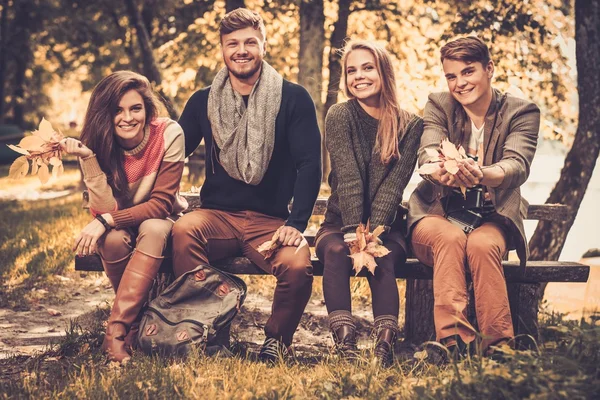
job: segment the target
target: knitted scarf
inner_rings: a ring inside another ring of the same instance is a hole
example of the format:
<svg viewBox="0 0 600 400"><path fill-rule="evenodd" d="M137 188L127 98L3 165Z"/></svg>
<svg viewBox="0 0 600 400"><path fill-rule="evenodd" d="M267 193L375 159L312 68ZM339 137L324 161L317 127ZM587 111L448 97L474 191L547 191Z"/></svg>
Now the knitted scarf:
<svg viewBox="0 0 600 400"><path fill-rule="evenodd" d="M233 178L252 185L258 185L264 176L272 155L275 139L275 121L281 105L283 78L267 63L263 61L261 73L250 94L247 108L241 95L234 90L229 79L229 74L226 67L218 72L212 83L208 99L208 116L215 141L220 150L219 161L227 173Z"/></svg>

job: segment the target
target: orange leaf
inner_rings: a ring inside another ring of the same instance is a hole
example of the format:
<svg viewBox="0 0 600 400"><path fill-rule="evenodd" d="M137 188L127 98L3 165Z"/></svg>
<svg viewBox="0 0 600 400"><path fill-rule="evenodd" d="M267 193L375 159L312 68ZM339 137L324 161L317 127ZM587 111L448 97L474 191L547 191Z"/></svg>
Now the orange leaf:
<svg viewBox="0 0 600 400"><path fill-rule="evenodd" d="M21 156L16 159L11 166L9 170L9 178L15 179L19 179L25 177L29 170L29 162L25 156Z"/></svg>
<svg viewBox="0 0 600 400"><path fill-rule="evenodd" d="M386 246L381 245L376 242L370 242L367 246L365 250L365 252L366 252L374 257L383 257L389 254L390 250L385 247Z"/></svg>
<svg viewBox="0 0 600 400"><path fill-rule="evenodd" d="M39 166L36 159L34 159L32 160L31 171L31 175L36 175L38 171L39 167Z"/></svg>
<svg viewBox="0 0 600 400"><path fill-rule="evenodd" d="M423 175L429 175L435 173L439 168L437 161L436 163L427 163L422 165L417 171L418 174Z"/></svg>
<svg viewBox="0 0 600 400"><path fill-rule="evenodd" d="M457 161L455 159L451 159L449 160L444 162L444 166L447 171L453 175L455 175L458 171L459 170Z"/></svg>
<svg viewBox="0 0 600 400"><path fill-rule="evenodd" d="M51 141L52 137L55 132L50 122L49 122L43 118L39 125L39 130L34 132L34 136L35 135L41 138L45 141Z"/></svg>
<svg viewBox="0 0 600 400"><path fill-rule="evenodd" d="M6 145L12 150L20 154L27 156L31 155L30 154L27 150L21 148L10 144Z"/></svg>
<svg viewBox="0 0 600 400"><path fill-rule="evenodd" d="M445 139L441 142L441 146L442 152L446 159L461 159L461 156L455 145L447 139Z"/></svg>
<svg viewBox="0 0 600 400"><path fill-rule="evenodd" d="M62 164L62 162L58 157L54 156L49 159L49 164L53 166L57 166Z"/></svg>
<svg viewBox="0 0 600 400"><path fill-rule="evenodd" d="M435 160L431 160L432 159L439 160L439 153L437 150L430 148L425 148L426 155L427 154L431 159L429 160L430 162Z"/></svg>
<svg viewBox="0 0 600 400"><path fill-rule="evenodd" d="M59 177L63 174L64 170L64 168L62 162L60 162L60 164L53 166L52 171L52 175L54 178L58 178Z"/></svg>
<svg viewBox="0 0 600 400"><path fill-rule="evenodd" d="M48 182L50 178L49 168L46 164L42 163L39 167L38 173L38 177L41 183L44 184Z"/></svg>
<svg viewBox="0 0 600 400"><path fill-rule="evenodd" d="M373 231L370 238L370 242L376 242L378 237L383 233L384 233L385 229L384 226L379 225L374 231Z"/></svg>
<svg viewBox="0 0 600 400"><path fill-rule="evenodd" d="M19 147L29 151L43 151L43 147L46 143L43 139L37 136L27 136L22 139L19 144Z"/></svg>
<svg viewBox="0 0 600 400"><path fill-rule="evenodd" d="M356 275L361 271L363 267L367 267L367 269L373 273L377 265L373 256L369 254L364 251L361 251L355 254L352 254L348 257L352 258L353 268Z"/></svg>

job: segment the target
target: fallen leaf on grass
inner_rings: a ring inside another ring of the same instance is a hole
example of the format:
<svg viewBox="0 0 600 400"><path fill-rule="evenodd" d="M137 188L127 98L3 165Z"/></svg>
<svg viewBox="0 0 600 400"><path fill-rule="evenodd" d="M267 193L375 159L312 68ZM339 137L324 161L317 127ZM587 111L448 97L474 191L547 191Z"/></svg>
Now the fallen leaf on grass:
<svg viewBox="0 0 600 400"><path fill-rule="evenodd" d="M49 315L54 316L58 316L62 315L62 312L51 308L47 308L46 311L47 311Z"/></svg>

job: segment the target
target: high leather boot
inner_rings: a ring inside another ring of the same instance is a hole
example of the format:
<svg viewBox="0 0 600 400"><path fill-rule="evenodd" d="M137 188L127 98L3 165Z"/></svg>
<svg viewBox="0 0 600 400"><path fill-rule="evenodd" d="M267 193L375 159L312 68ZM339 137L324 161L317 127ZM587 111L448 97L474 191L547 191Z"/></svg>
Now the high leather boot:
<svg viewBox="0 0 600 400"><path fill-rule="evenodd" d="M117 292L119 285L127 265L131 257L132 253L129 253L124 257L118 260L110 261L106 260L102 258L102 263L105 273L111 284L113 288L115 293Z"/></svg>
<svg viewBox="0 0 600 400"><path fill-rule="evenodd" d="M374 327L376 334L376 340L374 352L374 355L381 367L388 368L392 366L394 361L394 345L396 340L398 329L398 322L397 317L389 315L384 315L376 318L374 322Z"/></svg>
<svg viewBox="0 0 600 400"><path fill-rule="evenodd" d="M120 362L127 361L130 357L125 340L126 336L148 297L148 293L151 288L162 262L163 257L155 257L135 250L126 268L121 280L108 321L102 349L106 351L110 360Z"/></svg>
<svg viewBox="0 0 600 400"><path fill-rule="evenodd" d="M358 351L356 335L356 326L353 317L349 311L339 310L329 314L330 327L334 342L334 351L347 360L353 360L357 358L359 351Z"/></svg>

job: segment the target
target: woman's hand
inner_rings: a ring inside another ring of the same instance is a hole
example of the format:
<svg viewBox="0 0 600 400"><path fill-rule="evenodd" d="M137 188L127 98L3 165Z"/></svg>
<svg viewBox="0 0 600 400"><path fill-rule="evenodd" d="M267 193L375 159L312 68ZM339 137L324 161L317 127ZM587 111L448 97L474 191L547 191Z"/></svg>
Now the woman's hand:
<svg viewBox="0 0 600 400"><path fill-rule="evenodd" d="M77 255L82 256L86 256L95 253L97 248L97 242L100 237L104 234L106 230L102 223L96 219L94 219L87 225L86 225L76 238L75 243L73 249Z"/></svg>
<svg viewBox="0 0 600 400"><path fill-rule="evenodd" d="M94 154L88 147L83 144L79 140L72 138L64 138L60 143L62 150L67 153L73 155L77 156L81 158L86 158Z"/></svg>

